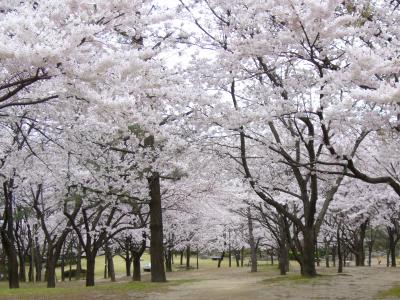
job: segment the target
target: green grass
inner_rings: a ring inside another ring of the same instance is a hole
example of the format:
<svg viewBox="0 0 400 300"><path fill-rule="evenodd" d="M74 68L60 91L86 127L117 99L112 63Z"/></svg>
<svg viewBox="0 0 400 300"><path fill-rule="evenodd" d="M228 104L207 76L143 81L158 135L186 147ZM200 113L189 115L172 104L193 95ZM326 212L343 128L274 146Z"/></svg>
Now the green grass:
<svg viewBox="0 0 400 300"><path fill-rule="evenodd" d="M51 289L46 288L44 283L32 284L23 283L20 289L0 289L0 298L3 299L5 297L15 299L52 299L55 297L82 299L99 294L103 296L108 295L118 296L125 295L133 292L140 293L152 292L156 291L161 292L165 290L169 287L191 282L195 280L173 280L166 283L136 282L99 283L94 287L86 287L82 285L78 285L77 282L72 283Z"/></svg>
<svg viewBox="0 0 400 300"><path fill-rule="evenodd" d="M389 298L400 298L400 287L394 287L388 290L384 291L383 291L379 293L378 294L376 298L378 299Z"/></svg>

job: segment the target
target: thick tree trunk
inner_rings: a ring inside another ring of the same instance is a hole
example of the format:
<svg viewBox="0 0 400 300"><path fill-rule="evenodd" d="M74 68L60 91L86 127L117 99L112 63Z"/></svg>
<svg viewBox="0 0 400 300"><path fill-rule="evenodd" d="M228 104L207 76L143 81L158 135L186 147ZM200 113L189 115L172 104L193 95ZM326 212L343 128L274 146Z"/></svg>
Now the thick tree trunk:
<svg viewBox="0 0 400 300"><path fill-rule="evenodd" d="M135 255L134 253L133 258L133 281L141 281L141 277L140 262L140 255Z"/></svg>
<svg viewBox="0 0 400 300"><path fill-rule="evenodd" d="M249 237L249 242L251 254L251 272L257 272L257 255L256 250L257 252L253 231L253 225L250 208L248 206L247 213Z"/></svg>
<svg viewBox="0 0 400 300"><path fill-rule="evenodd" d="M158 172L153 172L152 176L148 180L150 192L150 230L151 234L150 245L151 267L151 282L166 282L166 277L164 265L164 256L163 235L162 212L161 202L160 187L160 178Z"/></svg>
<svg viewBox="0 0 400 300"><path fill-rule="evenodd" d="M86 252L87 260L86 280L86 286L94 286L95 284L95 259L96 255L94 254L88 254L88 252Z"/></svg>
<svg viewBox="0 0 400 300"><path fill-rule="evenodd" d="M304 231L303 232L303 249L302 260L301 273L303 276L310 277L316 276L315 261L315 252L314 254L315 247L315 243L314 228L310 227L306 227Z"/></svg>
<svg viewBox="0 0 400 300"><path fill-rule="evenodd" d="M288 257L288 250L287 239L285 231L285 223L283 217L279 216L279 241L280 239L279 248L279 266L280 274L285 276L287 272L289 268L288 269L289 264Z"/></svg>
<svg viewBox="0 0 400 300"><path fill-rule="evenodd" d="M191 251L190 246L189 244L186 248L186 268L189 269L190 267L190 263Z"/></svg>
<svg viewBox="0 0 400 300"><path fill-rule="evenodd" d="M393 228L388 227L387 229L388 233L388 237L389 247L390 253L391 267L396 267L396 248L395 235L393 230L391 229Z"/></svg>
<svg viewBox="0 0 400 300"><path fill-rule="evenodd" d="M57 260L52 256L48 256L46 264L47 283L47 288L55 288L56 282L56 273L55 275L56 264Z"/></svg>
<svg viewBox="0 0 400 300"><path fill-rule="evenodd" d="M3 189L5 201L4 216L3 214L4 222L2 228L0 229L3 248L5 252L8 259L8 272L9 288L19 288L19 273L17 252L15 246L14 228L13 209L13 179L8 180L3 183Z"/></svg>
<svg viewBox="0 0 400 300"><path fill-rule="evenodd" d="M23 253L19 255L19 280L23 282L26 282L26 274L25 257Z"/></svg>
<svg viewBox="0 0 400 300"><path fill-rule="evenodd" d="M127 251L125 261L126 272L126 276L129 277L131 276L131 270L132 260L130 256L129 255L129 251Z"/></svg>

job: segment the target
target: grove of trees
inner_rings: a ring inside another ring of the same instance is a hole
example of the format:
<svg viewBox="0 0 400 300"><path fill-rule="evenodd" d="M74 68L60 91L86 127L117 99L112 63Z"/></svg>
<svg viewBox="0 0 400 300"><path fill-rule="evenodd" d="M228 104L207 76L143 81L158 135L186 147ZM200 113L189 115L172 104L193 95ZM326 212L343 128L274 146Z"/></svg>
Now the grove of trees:
<svg viewBox="0 0 400 300"><path fill-rule="evenodd" d="M56 268L61 264L63 280L67 259L74 260L74 278L85 276L87 286L95 285L95 258L104 254L111 280L116 281L112 257L119 255L126 261L126 275L141 281L141 257L148 249L151 259L151 281L166 282L175 254L186 255L186 268L191 267L190 253L217 254L221 259L235 257L237 267L243 265L244 253L249 252L252 273L257 271L257 252L261 249L278 257L279 272L285 276L291 259L297 260L302 276L316 276L322 250L327 268L335 265L340 273L349 255L353 255L357 266L371 265L372 253L382 235L387 242L387 264L396 267L396 246L400 238L400 34L400 1L273 0L269 1L239 0L133 0L55 0L19 1L5 0L0 2L0 234L1 238L0 271L4 272L11 288L18 288L21 281L46 281L49 288L56 287ZM82 273L82 259L86 261L86 271Z"/></svg>

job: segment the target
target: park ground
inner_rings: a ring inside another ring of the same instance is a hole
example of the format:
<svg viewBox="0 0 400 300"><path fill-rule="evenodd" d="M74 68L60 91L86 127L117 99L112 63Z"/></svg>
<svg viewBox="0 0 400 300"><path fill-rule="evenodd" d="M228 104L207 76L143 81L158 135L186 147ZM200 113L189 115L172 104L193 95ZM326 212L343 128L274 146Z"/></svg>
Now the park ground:
<svg viewBox="0 0 400 300"><path fill-rule="evenodd" d="M250 273L249 267L228 267L226 260L218 270L215 262L208 260L200 260L199 269L183 270L178 268L173 272L168 274L168 283L151 283L149 273L144 273L142 282L131 282L129 277L122 276L124 271L122 260L116 258L116 270L119 275L115 284L103 278L103 264L104 258L99 257L96 272L97 279L95 287L88 288L84 287L84 281L58 282L56 289L46 289L44 283L24 284L17 290L9 290L6 283L0 283L0 299L16 299L45 300L55 299L92 300L121 299L156 300L237 300L312 299L400 299L400 269L382 266L362 267L346 267L343 274L338 275L335 268L326 268L322 267L318 269L320 276L310 279L305 279L298 275L299 270L295 263L292 264L290 272L287 276L280 276L277 267L265 264L260 266L258 273Z"/></svg>

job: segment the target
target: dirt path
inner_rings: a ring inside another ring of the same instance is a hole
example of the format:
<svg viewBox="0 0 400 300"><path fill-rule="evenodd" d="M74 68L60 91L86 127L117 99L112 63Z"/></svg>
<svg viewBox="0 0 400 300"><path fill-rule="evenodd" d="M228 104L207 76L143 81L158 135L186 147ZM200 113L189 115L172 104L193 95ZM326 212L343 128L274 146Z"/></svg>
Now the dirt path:
<svg viewBox="0 0 400 300"><path fill-rule="evenodd" d="M143 295L142 299L153 300L246 300L302 299L344 299L348 300L357 299L374 299L379 291L386 290L395 285L400 285L400 270L382 267L366 267L356 268L346 268L345 275L336 275L333 269L323 269L319 272L327 275L311 280L297 280L292 274L292 280L282 280L273 268L256 274L249 273L248 269L234 268L230 269L178 272L170 276L171 279L193 279L195 282L172 287L166 292Z"/></svg>

